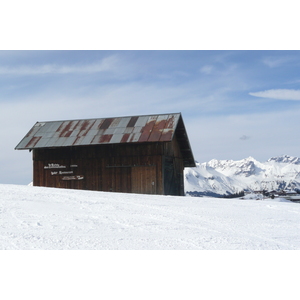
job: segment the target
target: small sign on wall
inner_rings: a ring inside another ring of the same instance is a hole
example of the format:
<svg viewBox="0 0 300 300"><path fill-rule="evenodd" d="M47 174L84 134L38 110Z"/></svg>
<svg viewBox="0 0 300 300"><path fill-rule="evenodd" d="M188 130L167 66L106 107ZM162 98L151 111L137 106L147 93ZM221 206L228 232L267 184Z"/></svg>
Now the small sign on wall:
<svg viewBox="0 0 300 300"><path fill-rule="evenodd" d="M84 178L84 176L80 175L76 175L72 176L66 176L62 177L62 180L83 180Z"/></svg>
<svg viewBox="0 0 300 300"><path fill-rule="evenodd" d="M43 169L57 169L66 168L66 166L58 164L59 163L48 163L48 165L43 167L45 168Z"/></svg>

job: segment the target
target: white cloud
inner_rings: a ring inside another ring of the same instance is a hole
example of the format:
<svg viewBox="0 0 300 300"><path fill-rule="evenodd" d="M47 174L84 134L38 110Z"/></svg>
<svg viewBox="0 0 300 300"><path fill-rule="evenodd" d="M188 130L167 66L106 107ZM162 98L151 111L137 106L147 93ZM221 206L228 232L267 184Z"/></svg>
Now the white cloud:
<svg viewBox="0 0 300 300"><path fill-rule="evenodd" d="M252 96L258 97L275 99L284 100L300 100L300 90L286 89L270 89L272 90L259 91L261 92L248 93Z"/></svg>
<svg viewBox="0 0 300 300"><path fill-rule="evenodd" d="M114 55L105 58L102 60L95 63L83 65L58 65L54 64L36 65L23 65L15 67L0 67L0 75L30 75L53 74L72 74L78 73L76 74L89 73L96 73L108 71L117 71L118 61L117 57Z"/></svg>
<svg viewBox="0 0 300 300"><path fill-rule="evenodd" d="M282 65L287 63L293 59L290 57L268 57L263 60L263 63L271 68L278 67Z"/></svg>
<svg viewBox="0 0 300 300"><path fill-rule="evenodd" d="M207 74L211 74L214 68L212 68L214 67L210 65L207 65L203 66L200 70L201 73Z"/></svg>

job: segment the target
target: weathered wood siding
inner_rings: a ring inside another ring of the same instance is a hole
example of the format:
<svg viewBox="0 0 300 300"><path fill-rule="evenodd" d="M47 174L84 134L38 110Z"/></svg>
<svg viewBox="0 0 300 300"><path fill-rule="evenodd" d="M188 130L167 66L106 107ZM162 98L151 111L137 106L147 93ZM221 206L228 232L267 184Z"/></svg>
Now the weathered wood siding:
<svg viewBox="0 0 300 300"><path fill-rule="evenodd" d="M53 148L35 149L33 151L34 176L33 183L36 186L40 186L64 188L90 190L133 193L179 195L184 195L183 182L183 161L176 138L171 142L164 142L133 144L118 144Z"/></svg>
<svg viewBox="0 0 300 300"><path fill-rule="evenodd" d="M41 186L80 189L119 192L129 192L153 194L163 194L162 161L163 143L146 143L137 145L125 144L67 147L48 149L33 149L33 155L34 173L33 184L36 186Z"/></svg>
<svg viewBox="0 0 300 300"><path fill-rule="evenodd" d="M176 136L175 136L171 143L165 143L163 167L164 189L164 194L169 195L177 195L184 196L184 177L183 179L184 164L182 154L180 150Z"/></svg>

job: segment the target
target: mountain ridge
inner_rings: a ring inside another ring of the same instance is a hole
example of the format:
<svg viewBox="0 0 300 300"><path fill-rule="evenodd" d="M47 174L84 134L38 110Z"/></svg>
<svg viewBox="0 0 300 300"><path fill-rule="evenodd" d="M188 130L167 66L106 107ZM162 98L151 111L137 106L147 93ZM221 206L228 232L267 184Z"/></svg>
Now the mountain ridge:
<svg viewBox="0 0 300 300"><path fill-rule="evenodd" d="M284 189L300 189L300 158L286 155L276 157L272 157L265 162L260 162L251 156L241 160L221 160L213 159L208 162L201 163L196 162L196 168L185 168L184 175L186 194L201 196L211 196L220 197L240 193L244 191L250 191L265 190L270 191L274 190L278 191Z"/></svg>

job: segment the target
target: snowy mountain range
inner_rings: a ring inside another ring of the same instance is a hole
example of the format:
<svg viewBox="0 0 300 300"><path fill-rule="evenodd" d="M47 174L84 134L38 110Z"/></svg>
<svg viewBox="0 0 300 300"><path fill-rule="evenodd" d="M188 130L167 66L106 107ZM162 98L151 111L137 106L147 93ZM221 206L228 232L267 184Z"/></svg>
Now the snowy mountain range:
<svg viewBox="0 0 300 300"><path fill-rule="evenodd" d="M219 196L235 194L244 191L250 191L265 190L270 191L275 190L290 189L294 190L300 189L300 158L286 155L278 157L273 157L262 163L250 157L238 161L228 160L218 160L214 159L208 162L202 163L197 162L195 168L185 168L185 188L186 194L197 196Z"/></svg>

